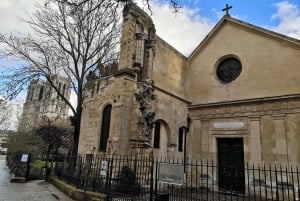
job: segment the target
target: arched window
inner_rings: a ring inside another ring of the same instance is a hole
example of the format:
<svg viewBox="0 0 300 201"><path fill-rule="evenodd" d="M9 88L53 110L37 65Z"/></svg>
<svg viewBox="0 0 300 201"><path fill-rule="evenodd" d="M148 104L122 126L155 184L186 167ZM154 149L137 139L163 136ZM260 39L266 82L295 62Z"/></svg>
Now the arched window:
<svg viewBox="0 0 300 201"><path fill-rule="evenodd" d="M30 101L34 100L33 99L34 93L34 89L32 89L30 97Z"/></svg>
<svg viewBox="0 0 300 201"><path fill-rule="evenodd" d="M99 151L106 151L108 138L109 136L110 127L111 113L112 105L108 105L104 108L102 116L101 132L100 137L100 144Z"/></svg>
<svg viewBox="0 0 300 201"><path fill-rule="evenodd" d="M48 94L47 95L48 97L52 97L52 90L51 85L48 90Z"/></svg>
<svg viewBox="0 0 300 201"><path fill-rule="evenodd" d="M178 142L178 151L181 152L183 151L184 141L184 127L182 127L179 129Z"/></svg>
<svg viewBox="0 0 300 201"><path fill-rule="evenodd" d="M64 83L63 87L63 91L62 92L63 96L65 96L66 85Z"/></svg>
<svg viewBox="0 0 300 201"><path fill-rule="evenodd" d="M43 88L44 90L43 86L41 86L39 96L39 100L42 100L43 96Z"/></svg>
<svg viewBox="0 0 300 201"><path fill-rule="evenodd" d="M57 95L57 99L59 99L59 92L62 91L61 90L61 83L59 83L58 90Z"/></svg>
<svg viewBox="0 0 300 201"><path fill-rule="evenodd" d="M155 123L154 137L153 148L160 148L160 123L158 122Z"/></svg>

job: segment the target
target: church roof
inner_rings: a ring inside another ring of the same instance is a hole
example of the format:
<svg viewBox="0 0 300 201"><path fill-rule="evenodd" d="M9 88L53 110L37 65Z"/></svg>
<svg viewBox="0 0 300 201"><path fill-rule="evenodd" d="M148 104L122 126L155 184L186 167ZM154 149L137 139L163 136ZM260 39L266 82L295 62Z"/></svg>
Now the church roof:
<svg viewBox="0 0 300 201"><path fill-rule="evenodd" d="M281 42L285 42L291 46L295 48L300 50L300 40L281 34L252 24L231 17L227 15L224 15L221 19L208 34L189 56L188 59L189 60L193 59L201 50L201 49L205 47L208 42L221 30L223 26L224 26L228 23L232 24L248 31L256 33L264 36Z"/></svg>

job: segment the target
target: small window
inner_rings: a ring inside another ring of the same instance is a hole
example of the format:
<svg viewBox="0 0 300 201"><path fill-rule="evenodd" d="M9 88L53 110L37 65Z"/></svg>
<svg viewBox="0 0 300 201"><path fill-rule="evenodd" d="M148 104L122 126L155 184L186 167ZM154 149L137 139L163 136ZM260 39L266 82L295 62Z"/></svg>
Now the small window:
<svg viewBox="0 0 300 201"><path fill-rule="evenodd" d="M34 110L35 108L35 113L39 113L40 111L40 106L35 106Z"/></svg>
<svg viewBox="0 0 300 201"><path fill-rule="evenodd" d="M156 122L155 125L154 135L154 139L153 148L160 148L160 123L158 122Z"/></svg>
<svg viewBox="0 0 300 201"><path fill-rule="evenodd" d="M30 101L34 100L33 99L34 93L34 89L32 89L30 97Z"/></svg>
<svg viewBox="0 0 300 201"><path fill-rule="evenodd" d="M112 105L108 105L104 108L102 116L101 132L100 137L100 142L99 151L103 151L105 152L107 148L107 144L109 136L110 128L111 113Z"/></svg>
<svg viewBox="0 0 300 201"><path fill-rule="evenodd" d="M63 87L63 91L62 92L63 96L65 96L66 85L64 83Z"/></svg>
<svg viewBox="0 0 300 201"><path fill-rule="evenodd" d="M43 85L40 89L39 98L39 100L42 100L43 96L43 89L44 91Z"/></svg>
<svg viewBox="0 0 300 201"><path fill-rule="evenodd" d="M182 126L179 130L178 141L178 151L181 152L183 151L183 147L184 139L183 140L184 134L184 129Z"/></svg>
<svg viewBox="0 0 300 201"><path fill-rule="evenodd" d="M61 83L59 83L58 90L57 95L57 99L59 99L59 92L62 91L61 90Z"/></svg>

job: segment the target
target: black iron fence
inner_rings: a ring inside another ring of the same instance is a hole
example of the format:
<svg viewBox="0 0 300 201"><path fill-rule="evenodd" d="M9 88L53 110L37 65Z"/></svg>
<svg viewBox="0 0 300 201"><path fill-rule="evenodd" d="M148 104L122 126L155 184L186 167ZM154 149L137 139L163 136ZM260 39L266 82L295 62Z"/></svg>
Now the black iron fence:
<svg viewBox="0 0 300 201"><path fill-rule="evenodd" d="M35 155L28 153L14 153L12 154L8 154L6 155L6 159L7 165L10 170L11 176L11 181L17 181L15 182L22 181L38 179L43 179L47 180L47 177L51 175L51 171L54 167L56 162L60 161L59 160L56 156L48 156L48 161L46 156Z"/></svg>
<svg viewBox="0 0 300 201"><path fill-rule="evenodd" d="M179 201L185 201L246 200L299 200L299 172L297 167L292 166L248 164L241 168L232 163L222 167L218 167L214 161L191 161L184 163L180 160L160 160L150 156L141 155L135 156L127 156L87 155L83 157L61 159L55 165L55 175L80 189L103 193L108 195L109 200L128 200L137 201L141 200L158 201L162 200Z"/></svg>
<svg viewBox="0 0 300 201"><path fill-rule="evenodd" d="M22 178L25 180L29 178L30 169L31 155L32 154L18 153L17 154L9 155L7 155L7 164L9 168L13 178Z"/></svg>
<svg viewBox="0 0 300 201"><path fill-rule="evenodd" d="M197 201L208 200L212 201L217 200L293 200L299 200L299 172L297 167L291 166L271 165L251 165L247 164L242 169L243 172L233 164L227 164L229 166L219 167L212 161L192 161L185 164L169 161L162 162L156 162L155 188L154 193L159 194L168 195L169 200L190 200Z"/></svg>
<svg viewBox="0 0 300 201"><path fill-rule="evenodd" d="M99 155L95 156L91 155L87 155L83 157L67 158L62 162L56 162L54 172L56 176L81 189L96 192L107 194L110 199L121 197L125 200L152 200L153 184L153 157L143 155L137 156L115 156Z"/></svg>

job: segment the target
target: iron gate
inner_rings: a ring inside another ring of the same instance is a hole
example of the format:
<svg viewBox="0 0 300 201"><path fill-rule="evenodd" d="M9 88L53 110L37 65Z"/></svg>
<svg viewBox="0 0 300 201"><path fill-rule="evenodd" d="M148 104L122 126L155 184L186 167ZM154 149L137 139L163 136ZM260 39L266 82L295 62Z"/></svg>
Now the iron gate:
<svg viewBox="0 0 300 201"><path fill-rule="evenodd" d="M153 200L153 156L132 156L120 157L116 156L116 157L111 158L108 177L109 178L107 195L109 201L136 201Z"/></svg>

